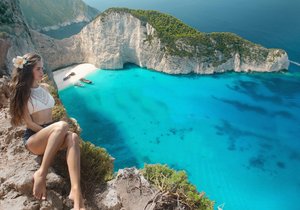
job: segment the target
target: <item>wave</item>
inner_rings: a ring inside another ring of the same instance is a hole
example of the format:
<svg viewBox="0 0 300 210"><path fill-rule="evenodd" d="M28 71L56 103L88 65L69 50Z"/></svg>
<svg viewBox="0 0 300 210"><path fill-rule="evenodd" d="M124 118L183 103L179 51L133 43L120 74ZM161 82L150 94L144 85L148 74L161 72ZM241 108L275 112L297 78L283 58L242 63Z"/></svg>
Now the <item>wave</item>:
<svg viewBox="0 0 300 210"><path fill-rule="evenodd" d="M289 62L298 66L300 66L300 63L294 61L288 60L291 61Z"/></svg>

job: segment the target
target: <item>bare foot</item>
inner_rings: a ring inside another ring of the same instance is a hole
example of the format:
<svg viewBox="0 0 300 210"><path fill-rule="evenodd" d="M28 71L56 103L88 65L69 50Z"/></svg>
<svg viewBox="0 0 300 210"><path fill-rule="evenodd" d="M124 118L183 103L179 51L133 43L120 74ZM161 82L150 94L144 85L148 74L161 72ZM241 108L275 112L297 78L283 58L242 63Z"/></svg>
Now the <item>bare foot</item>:
<svg viewBox="0 0 300 210"><path fill-rule="evenodd" d="M81 193L79 189L71 189L69 196L69 200L70 199L74 201L74 210L86 210L84 205L84 201Z"/></svg>
<svg viewBox="0 0 300 210"><path fill-rule="evenodd" d="M33 196L38 199L41 199L46 200L46 177L41 174L39 170L38 170L34 173L33 177L34 181L33 188Z"/></svg>

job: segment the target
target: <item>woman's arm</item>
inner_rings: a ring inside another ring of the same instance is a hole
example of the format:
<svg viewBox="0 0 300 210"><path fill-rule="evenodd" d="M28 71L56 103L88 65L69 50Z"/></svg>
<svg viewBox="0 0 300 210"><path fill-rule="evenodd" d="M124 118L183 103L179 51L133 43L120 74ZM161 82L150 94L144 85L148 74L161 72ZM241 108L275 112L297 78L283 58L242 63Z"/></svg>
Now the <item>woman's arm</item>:
<svg viewBox="0 0 300 210"><path fill-rule="evenodd" d="M33 122L28 110L27 105L26 105L24 109L23 116L24 122L25 120L26 127L36 132L37 132L42 129L43 129L43 127L39 125L34 122Z"/></svg>

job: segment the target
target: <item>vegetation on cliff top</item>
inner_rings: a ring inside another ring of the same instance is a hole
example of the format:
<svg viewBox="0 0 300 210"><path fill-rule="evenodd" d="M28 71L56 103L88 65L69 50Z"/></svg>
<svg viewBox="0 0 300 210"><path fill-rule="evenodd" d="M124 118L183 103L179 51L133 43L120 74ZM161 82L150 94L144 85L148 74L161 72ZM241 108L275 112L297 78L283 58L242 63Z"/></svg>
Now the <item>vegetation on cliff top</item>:
<svg viewBox="0 0 300 210"><path fill-rule="evenodd" d="M104 20L104 17L112 12L125 13L129 13L141 20L144 25L148 23L156 29L156 34L148 35L145 41L149 41L150 44L153 36L157 36L164 44L164 50L171 55L194 57L200 58L203 61L213 63L213 66L217 66L225 62L236 54L239 54L242 59L258 62L264 62L272 49L267 49L257 44L255 44L242 38L235 34L227 32L220 32L206 33L200 32L184 23L178 19L168 14L161 13L153 10L136 10L125 8L110 8L102 13L98 16ZM282 49L279 56L285 52Z"/></svg>
<svg viewBox="0 0 300 210"><path fill-rule="evenodd" d="M160 190L160 194L156 195L156 199L160 200L159 205L163 205L164 201L170 205L170 203L175 203L176 206L179 207L178 204L184 206L186 210L186 208L194 210L212 210L213 208L214 202L210 200L205 196L203 192L201 193L197 192L196 187L189 182L185 171L176 171L164 165L157 164L153 165L148 165L146 164L142 172L145 177L150 183L154 185ZM163 199L165 195L168 199Z"/></svg>
<svg viewBox="0 0 300 210"><path fill-rule="evenodd" d="M89 142L83 139L80 144L81 152L81 179L82 185L84 190L88 190L97 183L99 184L109 180L113 178L113 158L109 154L104 148L98 147ZM54 87L53 83L49 79L47 75L42 81L49 85L48 88L51 94L55 100L55 105L52 111L52 119L56 121L57 120L64 120L69 124L70 130L76 133L80 136L80 128L74 120L70 119L64 107L59 98L58 92ZM67 175L67 171L64 171L63 174Z"/></svg>
<svg viewBox="0 0 300 210"><path fill-rule="evenodd" d="M8 5L4 2L0 2L0 24L9 24L13 23L13 14L11 10L10 10Z"/></svg>

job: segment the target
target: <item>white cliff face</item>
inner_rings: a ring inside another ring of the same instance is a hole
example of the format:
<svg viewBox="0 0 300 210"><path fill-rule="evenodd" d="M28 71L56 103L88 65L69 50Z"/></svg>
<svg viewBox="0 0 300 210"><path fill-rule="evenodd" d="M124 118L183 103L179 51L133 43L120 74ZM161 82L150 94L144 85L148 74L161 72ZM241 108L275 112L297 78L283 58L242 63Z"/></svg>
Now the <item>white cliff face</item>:
<svg viewBox="0 0 300 210"><path fill-rule="evenodd" d="M81 39L82 50L88 62L94 63L101 68L115 69L116 68L122 68L124 63L129 62L134 63L142 67L146 67L153 63L153 66L158 66L161 61L159 60L163 57L163 53L160 49L161 45L160 40L156 39L152 40L152 44L150 46L149 42L142 42L146 39L146 35L151 35L156 31L148 23L144 27L140 20L127 13L122 14L118 13L105 16L103 19L99 18L94 21L83 29L80 34L74 37L74 39L79 38Z"/></svg>
<svg viewBox="0 0 300 210"><path fill-rule="evenodd" d="M223 72L228 70L243 71L277 71L283 69L287 69L289 64L286 52L279 56L275 56L279 50L274 50L269 53L266 61L258 63L254 61L241 61L240 55L236 54L224 63L218 66L214 66L210 63L203 62L195 57L190 58L186 57L173 56L169 55L162 50L164 46L159 39L155 36L156 30L149 24L144 24L137 18L128 13L119 13L115 12L97 19L82 30L80 34L74 37L74 39L81 39L81 46L86 62L90 62L101 68L113 69L122 68L124 63L129 62L134 63L140 66L172 74L188 73L192 72L202 74L207 74L217 72ZM145 40L150 36L152 37L151 42Z"/></svg>
<svg viewBox="0 0 300 210"><path fill-rule="evenodd" d="M287 54L281 50L268 50L268 55L265 60L258 61L245 57L241 60L242 55L235 53L226 61L216 66L209 62L204 61L197 57L183 57L171 55L162 49L166 47L156 35L156 30L148 23L143 22L129 13L123 12L111 12L97 18L81 30L79 34L75 35L70 38L59 41L40 35L35 36L40 50L47 59L49 67L53 69L72 64L86 62L91 63L100 68L107 69L121 69L125 63L129 62L147 68L171 74L185 74L189 73L206 74L211 74L217 72L223 72L233 70L239 72L246 71L265 71L269 72L287 69L289 65ZM180 48L188 50L192 47L179 42ZM219 58L224 57L221 52L215 50L215 55ZM253 49L255 53L259 49Z"/></svg>

